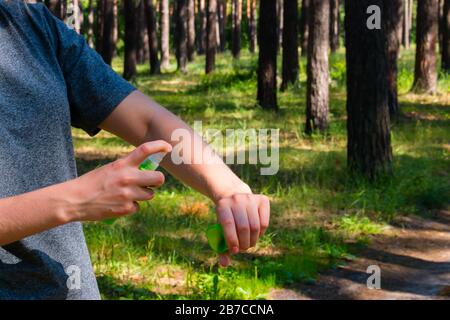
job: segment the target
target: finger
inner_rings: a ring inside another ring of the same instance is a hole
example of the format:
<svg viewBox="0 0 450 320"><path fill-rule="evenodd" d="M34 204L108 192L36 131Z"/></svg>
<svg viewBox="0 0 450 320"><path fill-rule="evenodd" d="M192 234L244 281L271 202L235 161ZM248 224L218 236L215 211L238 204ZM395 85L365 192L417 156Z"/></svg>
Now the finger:
<svg viewBox="0 0 450 320"><path fill-rule="evenodd" d="M154 191L148 188L136 187L134 188L133 189L133 201L147 201L153 199L154 195Z"/></svg>
<svg viewBox="0 0 450 320"><path fill-rule="evenodd" d="M259 216L258 207L256 201L251 201L247 206L247 214L249 222L250 232L250 247L252 247L256 246L256 244L259 238L260 234L260 220Z"/></svg>
<svg viewBox="0 0 450 320"><path fill-rule="evenodd" d="M239 247L241 251L247 250L250 246L250 228L248 219L246 209L240 205L236 205L235 207L232 207L232 210L236 227L238 237L239 241Z"/></svg>
<svg viewBox="0 0 450 320"><path fill-rule="evenodd" d="M229 253L227 253L219 255L219 262L220 266L224 267L228 267L229 266L231 262L231 258Z"/></svg>
<svg viewBox="0 0 450 320"><path fill-rule="evenodd" d="M136 185L142 187L149 187L156 188L161 186L165 182L165 178L164 174L158 171L148 171L136 170L133 174L132 178L131 179L131 183L132 185Z"/></svg>
<svg viewBox="0 0 450 320"><path fill-rule="evenodd" d="M171 145L166 142L162 140L158 140L156 141L148 142L143 144L138 147L124 158L126 163L133 166L138 166L149 156L155 153L162 152L166 153L171 151L172 149Z"/></svg>
<svg viewBox="0 0 450 320"><path fill-rule="evenodd" d="M234 219L232 211L229 207L224 205L225 206L217 206L216 210L218 214L219 223L221 224L224 231L224 235L226 240L228 249L231 253L235 254L239 252L239 240L236 232L236 228Z"/></svg>
<svg viewBox="0 0 450 320"><path fill-rule="evenodd" d="M259 208L260 228L260 236L262 236L265 232L269 225L270 215L270 203L267 197L263 196L262 196L259 204Z"/></svg>

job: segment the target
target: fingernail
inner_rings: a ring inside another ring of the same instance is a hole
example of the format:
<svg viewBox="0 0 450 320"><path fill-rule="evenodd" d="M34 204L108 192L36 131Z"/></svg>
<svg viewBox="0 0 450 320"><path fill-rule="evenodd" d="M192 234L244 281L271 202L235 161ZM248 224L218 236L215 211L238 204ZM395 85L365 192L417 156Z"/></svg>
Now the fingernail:
<svg viewBox="0 0 450 320"><path fill-rule="evenodd" d="M224 267L228 266L228 264L229 262L227 257L225 256L220 256L219 261L221 266Z"/></svg>
<svg viewBox="0 0 450 320"><path fill-rule="evenodd" d="M239 248L236 246L235 245L232 249L232 253L235 254L239 253Z"/></svg>

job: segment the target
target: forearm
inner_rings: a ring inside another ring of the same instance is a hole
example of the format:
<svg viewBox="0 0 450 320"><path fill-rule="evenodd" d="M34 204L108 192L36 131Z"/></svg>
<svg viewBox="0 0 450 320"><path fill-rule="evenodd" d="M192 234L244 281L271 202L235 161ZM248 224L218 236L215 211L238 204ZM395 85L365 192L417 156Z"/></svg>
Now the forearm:
<svg viewBox="0 0 450 320"><path fill-rule="evenodd" d="M212 152L204 152L211 148L183 121L141 93L135 92L126 99L118 109L116 114L102 124L103 128L121 137L136 146L148 141L161 139L175 146L180 141L172 141L172 133L179 128L190 134L190 146L183 152L189 154L183 163L175 165L170 157L166 157L161 165L178 179L214 200L229 196L235 193L251 193L250 188L245 184L223 163L222 159ZM204 159L202 155L211 155ZM121 121L125 116L128 121ZM134 112L128 112L131 107ZM203 146L197 149L193 146ZM197 159L202 159L200 164Z"/></svg>
<svg viewBox="0 0 450 320"><path fill-rule="evenodd" d="M68 201L64 199L64 195L67 195L69 187L68 183L63 183L16 196L0 199L0 245L5 245L24 238L31 235L39 233L66 223L70 222L71 212L71 206Z"/></svg>

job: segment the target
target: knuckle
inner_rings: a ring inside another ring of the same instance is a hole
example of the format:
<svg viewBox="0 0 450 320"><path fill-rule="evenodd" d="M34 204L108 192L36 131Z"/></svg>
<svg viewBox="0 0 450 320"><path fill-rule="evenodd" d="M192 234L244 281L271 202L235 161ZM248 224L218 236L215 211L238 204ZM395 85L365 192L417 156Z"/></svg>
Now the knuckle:
<svg viewBox="0 0 450 320"><path fill-rule="evenodd" d="M125 201L130 199L131 197L131 193L130 191L126 189L122 189L122 191L121 189L118 195L119 199Z"/></svg>
<svg viewBox="0 0 450 320"><path fill-rule="evenodd" d="M230 218L227 218L222 220L222 225L226 227L234 226L234 220Z"/></svg>
<svg viewBox="0 0 450 320"><path fill-rule="evenodd" d="M119 184L122 186L127 186L132 185L134 181L131 177L127 176L121 176L119 180Z"/></svg>
<svg viewBox="0 0 450 320"><path fill-rule="evenodd" d="M237 228L240 233L248 233L250 230L249 226L247 225L239 225Z"/></svg>

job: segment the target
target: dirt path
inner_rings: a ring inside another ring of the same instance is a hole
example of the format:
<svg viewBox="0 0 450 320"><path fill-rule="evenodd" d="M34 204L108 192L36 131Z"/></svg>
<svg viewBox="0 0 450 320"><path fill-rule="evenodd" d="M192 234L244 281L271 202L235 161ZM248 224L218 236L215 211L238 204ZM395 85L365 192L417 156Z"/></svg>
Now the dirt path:
<svg viewBox="0 0 450 320"><path fill-rule="evenodd" d="M290 289L275 290L269 295L273 299L429 299L450 299L450 211L440 211L431 219L425 219L417 217L402 217L381 236L377 236L370 246L358 253L358 258L345 266L322 274L314 285L303 285L294 290ZM381 290L368 289L366 283L370 274L366 273L367 267L371 265L378 265L381 270Z"/></svg>

